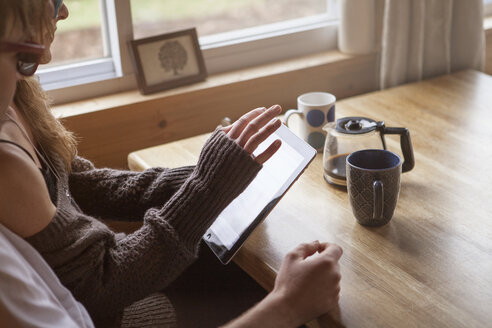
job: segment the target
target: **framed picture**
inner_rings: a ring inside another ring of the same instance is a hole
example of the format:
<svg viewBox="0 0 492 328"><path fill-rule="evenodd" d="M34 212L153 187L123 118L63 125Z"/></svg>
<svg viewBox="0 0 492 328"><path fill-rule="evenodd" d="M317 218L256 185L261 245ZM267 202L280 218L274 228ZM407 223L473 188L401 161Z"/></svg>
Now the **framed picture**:
<svg viewBox="0 0 492 328"><path fill-rule="evenodd" d="M192 28L152 37L129 41L129 47L137 78L138 86L142 94L148 94L203 80L206 78L207 74L201 50L199 46L196 29Z"/></svg>

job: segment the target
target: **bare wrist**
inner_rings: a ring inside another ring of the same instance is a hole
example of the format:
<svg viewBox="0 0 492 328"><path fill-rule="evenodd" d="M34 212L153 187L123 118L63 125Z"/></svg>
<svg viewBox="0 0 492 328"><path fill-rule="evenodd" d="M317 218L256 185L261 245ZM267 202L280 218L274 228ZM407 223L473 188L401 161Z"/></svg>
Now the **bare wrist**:
<svg viewBox="0 0 492 328"><path fill-rule="evenodd" d="M289 305L285 298L279 292L272 292L259 303L240 317L222 327L225 328L255 328L260 326L266 328L294 328L303 324L302 318L292 311L293 307Z"/></svg>
<svg viewBox="0 0 492 328"><path fill-rule="evenodd" d="M305 319L301 317L296 309L295 304L289 301L287 297L281 292L273 291L263 300L265 303L265 307L268 308L271 315L275 318L278 325L275 327L297 327L305 323Z"/></svg>

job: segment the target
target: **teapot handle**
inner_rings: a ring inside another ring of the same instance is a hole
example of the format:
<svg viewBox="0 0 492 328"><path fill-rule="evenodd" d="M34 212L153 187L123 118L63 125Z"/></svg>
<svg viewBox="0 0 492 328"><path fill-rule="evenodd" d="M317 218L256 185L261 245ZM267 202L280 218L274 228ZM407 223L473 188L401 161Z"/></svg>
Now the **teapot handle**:
<svg viewBox="0 0 492 328"><path fill-rule="evenodd" d="M402 172L406 172L412 170L415 164L414 154L409 131L407 128L391 127L385 127L381 130L383 134L400 134L400 142L403 155L404 159L404 162L402 166Z"/></svg>

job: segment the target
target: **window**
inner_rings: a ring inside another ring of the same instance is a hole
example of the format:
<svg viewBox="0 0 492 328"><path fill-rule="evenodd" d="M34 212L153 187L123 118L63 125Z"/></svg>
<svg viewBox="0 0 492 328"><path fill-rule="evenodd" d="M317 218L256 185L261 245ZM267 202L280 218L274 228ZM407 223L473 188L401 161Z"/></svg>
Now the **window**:
<svg viewBox="0 0 492 328"><path fill-rule="evenodd" d="M181 29L196 26L200 36L204 36L279 22L304 17L316 15L327 12L327 0L321 0L193 0L131 0L134 31L135 38L139 38L162 33L166 31Z"/></svg>
<svg viewBox="0 0 492 328"><path fill-rule="evenodd" d="M74 85L78 85L116 77L121 72L119 54L115 47L118 43L117 33L111 32L110 20L114 15L111 10L110 0L65 0L64 2L69 9L69 19L58 22L56 36L51 48L52 60L48 65L43 65L37 72L41 82L46 90L58 89Z"/></svg>
<svg viewBox="0 0 492 328"><path fill-rule="evenodd" d="M165 33L173 30L195 26L198 31L207 69L211 74L318 52L336 47L336 0L127 0L65 0L71 16L65 21L58 23L58 29L52 49L54 63L40 67L38 75L45 89L50 90L50 96L58 103L76 100L83 94L86 98L136 88L136 84L127 46L127 40Z"/></svg>
<svg viewBox="0 0 492 328"><path fill-rule="evenodd" d="M102 29L100 4L99 0L64 0L70 11L68 20L58 22L56 36L52 45L52 51L53 57L50 65L56 65L90 59L102 58L108 56L107 49L103 40L103 33Z"/></svg>

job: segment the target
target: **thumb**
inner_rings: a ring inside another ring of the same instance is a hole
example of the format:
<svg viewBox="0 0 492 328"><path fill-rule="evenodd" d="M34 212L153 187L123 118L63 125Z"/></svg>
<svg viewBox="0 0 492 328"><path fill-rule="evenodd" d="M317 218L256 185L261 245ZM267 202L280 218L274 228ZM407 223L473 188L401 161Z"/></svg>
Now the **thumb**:
<svg viewBox="0 0 492 328"><path fill-rule="evenodd" d="M330 243L328 245L328 242L325 246L324 250L321 253L321 254L330 256L334 258L334 259L338 261L341 257L343 253L343 251L341 247L336 244Z"/></svg>

